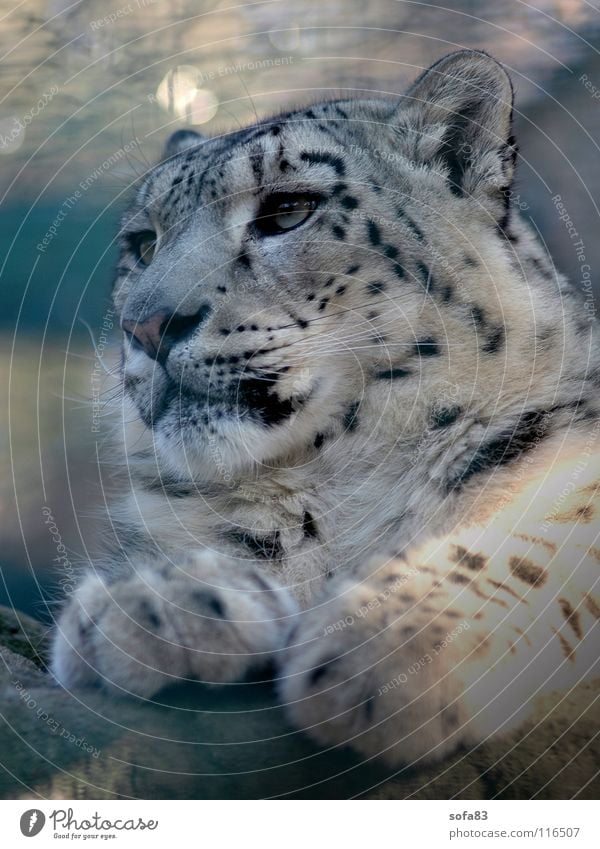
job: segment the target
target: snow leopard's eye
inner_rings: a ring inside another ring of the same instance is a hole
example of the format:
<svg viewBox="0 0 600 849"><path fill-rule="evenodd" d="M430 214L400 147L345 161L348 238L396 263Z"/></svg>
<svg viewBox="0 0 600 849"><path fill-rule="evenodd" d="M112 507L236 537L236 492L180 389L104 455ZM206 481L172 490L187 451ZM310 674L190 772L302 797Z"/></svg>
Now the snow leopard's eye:
<svg viewBox="0 0 600 849"><path fill-rule="evenodd" d="M255 225L260 234L266 236L278 235L291 230L306 222L317 208L319 204L320 196L313 194L302 194L294 195L276 194L266 198L261 207Z"/></svg>
<svg viewBox="0 0 600 849"><path fill-rule="evenodd" d="M137 260L144 266L148 266L152 261L155 252L157 241L156 233L149 230L135 234L131 240L131 244Z"/></svg>

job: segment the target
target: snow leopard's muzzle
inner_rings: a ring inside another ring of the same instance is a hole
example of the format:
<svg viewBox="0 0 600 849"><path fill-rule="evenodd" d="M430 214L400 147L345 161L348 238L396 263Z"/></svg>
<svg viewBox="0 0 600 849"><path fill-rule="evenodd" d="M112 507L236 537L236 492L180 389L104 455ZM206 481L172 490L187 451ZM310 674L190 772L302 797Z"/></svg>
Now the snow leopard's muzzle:
<svg viewBox="0 0 600 849"><path fill-rule="evenodd" d="M178 426L213 432L216 424L227 419L270 427L285 423L303 408L311 394L304 374L300 378L288 375L290 367L278 362L277 346L262 348L245 348L222 341L219 348L209 342L203 344L204 325L214 311L210 304L204 302L195 313L187 315L159 310L140 321L125 317L121 323L126 339L124 378L125 390L136 405L143 421L150 427L158 427L168 416L171 432Z"/></svg>

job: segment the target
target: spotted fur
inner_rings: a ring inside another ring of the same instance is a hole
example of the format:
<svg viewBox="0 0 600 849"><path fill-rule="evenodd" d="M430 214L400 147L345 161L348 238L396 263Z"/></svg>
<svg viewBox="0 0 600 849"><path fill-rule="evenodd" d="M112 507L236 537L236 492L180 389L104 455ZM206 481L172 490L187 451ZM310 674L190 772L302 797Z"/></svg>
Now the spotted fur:
<svg viewBox="0 0 600 849"><path fill-rule="evenodd" d="M180 131L170 140L164 160L143 179L123 222L114 298L124 331L122 378L124 414L116 430L123 437L125 474L118 474L102 549L60 617L54 644L53 672L64 686L100 683L122 692L150 697L166 684L191 678L214 683L240 680L252 667L275 663L279 692L293 722L326 744L343 743L398 764L439 757L520 723L539 689L569 686L597 670L600 552L597 536L600 490L598 390L600 361L595 324L584 319L577 299L510 204L516 150L511 130L512 88L504 69L484 53L462 52L444 58L421 76L403 99L334 99L211 139ZM308 216L293 228L272 232L281 197L302 198ZM144 266L141 243L155 252Z"/></svg>

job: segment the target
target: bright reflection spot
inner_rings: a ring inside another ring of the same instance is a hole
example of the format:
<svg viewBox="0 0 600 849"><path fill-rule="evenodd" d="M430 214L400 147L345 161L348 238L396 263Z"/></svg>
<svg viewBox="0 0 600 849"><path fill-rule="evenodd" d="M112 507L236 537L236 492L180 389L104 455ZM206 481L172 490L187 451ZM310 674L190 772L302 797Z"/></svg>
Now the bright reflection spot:
<svg viewBox="0 0 600 849"><path fill-rule="evenodd" d="M9 118L0 118L0 154L8 154L17 151L23 143L25 138L25 125L14 116Z"/></svg>
<svg viewBox="0 0 600 849"><path fill-rule="evenodd" d="M218 110L218 99L212 91L198 87L201 77L201 71L193 65L182 65L170 70L165 76L158 87L156 95L159 103L166 111L180 118L189 124L202 124L212 119Z"/></svg>

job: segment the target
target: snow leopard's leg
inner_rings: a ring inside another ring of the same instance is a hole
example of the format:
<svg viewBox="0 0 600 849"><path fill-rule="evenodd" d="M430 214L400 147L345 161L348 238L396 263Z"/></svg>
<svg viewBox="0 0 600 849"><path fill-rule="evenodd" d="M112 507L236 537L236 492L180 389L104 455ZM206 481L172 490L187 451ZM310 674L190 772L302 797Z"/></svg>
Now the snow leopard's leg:
<svg viewBox="0 0 600 849"><path fill-rule="evenodd" d="M52 670L58 682L67 687L88 684L100 684L128 694L149 697L165 686L192 679L215 684L241 680L250 669L265 665L282 646L297 608L291 594L258 568L206 551L189 555L175 564L166 560L147 563L134 569L130 577L112 583L90 574L82 583L59 618L52 651Z"/></svg>
<svg viewBox="0 0 600 849"><path fill-rule="evenodd" d="M535 693L572 685L599 669L600 595L589 591L598 581L600 550L582 544L579 558L574 555L572 539L568 553L545 539L478 530L435 541L392 559L376 558L358 574L332 581L327 599L299 616L281 672L280 692L292 721L326 744L349 744L368 756L380 755L393 764L439 759L461 744L479 743L494 733L511 729L527 716Z"/></svg>

